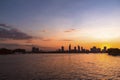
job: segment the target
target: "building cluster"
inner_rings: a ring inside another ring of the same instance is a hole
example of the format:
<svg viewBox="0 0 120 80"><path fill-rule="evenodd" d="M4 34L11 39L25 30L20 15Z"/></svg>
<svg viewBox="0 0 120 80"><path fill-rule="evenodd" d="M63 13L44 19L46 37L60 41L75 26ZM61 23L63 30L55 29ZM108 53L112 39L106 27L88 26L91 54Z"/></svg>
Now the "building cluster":
<svg viewBox="0 0 120 80"><path fill-rule="evenodd" d="M99 52L105 53L107 51L107 47L105 45L103 49L100 48L96 48L96 46L93 46L90 50L90 52L95 53L101 53Z"/></svg>
<svg viewBox="0 0 120 80"><path fill-rule="evenodd" d="M84 48L79 46L79 44L76 48L76 45L72 50L71 45L71 43L68 48L68 50L65 50L63 45L62 47L61 45L61 49L58 50L58 52L66 53L64 52L73 53L103 53L107 52L107 47L105 45L103 49L99 48L98 48L95 46L94 45L91 49L90 47L90 50Z"/></svg>
<svg viewBox="0 0 120 80"><path fill-rule="evenodd" d="M13 54L22 53L22 54L26 53L26 50L24 49L19 49L21 48L15 49L13 50L4 48L0 48L0 55L5 54Z"/></svg>
<svg viewBox="0 0 120 80"><path fill-rule="evenodd" d="M32 51L30 52L37 53L44 52L41 50L37 47L32 47Z"/></svg>
<svg viewBox="0 0 120 80"><path fill-rule="evenodd" d="M0 54L11 54L24 53L22 54L29 53L104 53L109 52L107 53L112 54L115 53L113 54L120 52L120 49L117 48L113 49L115 48L109 49L108 50L106 46L105 45L103 49L99 48L98 48L95 46L94 45L91 49L90 47L90 50L84 48L78 45L76 48L76 45L73 49L71 45L71 43L68 47L68 50L66 50L65 51L64 46L60 46L62 47L58 50L54 51L45 51L41 50L37 47L32 47L32 50L30 52L25 50L26 49L16 49L12 50L4 48L1 48L0 50Z"/></svg>
<svg viewBox="0 0 120 80"><path fill-rule="evenodd" d="M107 48L105 45L103 49L99 48L98 48L95 46L94 45L91 49L90 47L90 50L86 49L81 46L78 45L77 48L75 45L72 49L71 43L70 45L69 43L68 50L65 50L64 46L60 46L62 47L56 51L43 51L41 50L37 47L32 47L32 51L30 52L37 53L106 53L107 52Z"/></svg>

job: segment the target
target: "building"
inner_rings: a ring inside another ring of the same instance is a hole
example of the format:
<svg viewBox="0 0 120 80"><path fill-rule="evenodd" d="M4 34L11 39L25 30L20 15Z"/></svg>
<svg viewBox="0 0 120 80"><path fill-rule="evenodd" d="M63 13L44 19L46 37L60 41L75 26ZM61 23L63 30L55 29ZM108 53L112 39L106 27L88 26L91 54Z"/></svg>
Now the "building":
<svg viewBox="0 0 120 80"><path fill-rule="evenodd" d="M71 44L69 44L69 52L71 52Z"/></svg>
<svg viewBox="0 0 120 80"><path fill-rule="evenodd" d="M76 45L74 48L74 52L76 53L77 52Z"/></svg>
<svg viewBox="0 0 120 80"><path fill-rule="evenodd" d="M39 52L39 48L33 47L32 48L32 52L37 53Z"/></svg>
<svg viewBox="0 0 120 80"><path fill-rule="evenodd" d="M61 52L64 52L64 46L61 46Z"/></svg>
<svg viewBox="0 0 120 80"><path fill-rule="evenodd" d="M92 54L93 53L97 53L97 49L96 46L93 46L91 49Z"/></svg>
<svg viewBox="0 0 120 80"><path fill-rule="evenodd" d="M85 50L82 46L81 48L81 52L85 52Z"/></svg>
<svg viewBox="0 0 120 80"><path fill-rule="evenodd" d="M80 46L78 44L78 54L80 51Z"/></svg>
<svg viewBox="0 0 120 80"><path fill-rule="evenodd" d="M107 51L107 47L105 45L102 51L104 53L108 52Z"/></svg>

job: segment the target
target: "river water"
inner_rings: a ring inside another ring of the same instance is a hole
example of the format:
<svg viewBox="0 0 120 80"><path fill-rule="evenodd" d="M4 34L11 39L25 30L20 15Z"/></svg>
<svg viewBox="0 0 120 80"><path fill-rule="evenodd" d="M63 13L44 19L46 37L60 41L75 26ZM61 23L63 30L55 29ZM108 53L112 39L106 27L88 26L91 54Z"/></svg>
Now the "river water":
<svg viewBox="0 0 120 80"><path fill-rule="evenodd" d="M17 55L0 55L0 80L120 80L120 57L118 56L110 56L106 54L21 54Z"/></svg>

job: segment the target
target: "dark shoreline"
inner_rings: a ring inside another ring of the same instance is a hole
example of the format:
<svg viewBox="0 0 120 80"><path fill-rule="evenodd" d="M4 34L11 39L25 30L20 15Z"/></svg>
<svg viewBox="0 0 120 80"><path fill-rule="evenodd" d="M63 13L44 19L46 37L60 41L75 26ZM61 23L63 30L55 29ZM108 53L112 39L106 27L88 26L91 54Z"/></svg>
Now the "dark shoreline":
<svg viewBox="0 0 120 80"><path fill-rule="evenodd" d="M32 54L70 54L68 55L73 54L109 54L107 53L49 53L45 52L47 53L18 53L6 54L0 54L1 55L19 55Z"/></svg>
<svg viewBox="0 0 120 80"><path fill-rule="evenodd" d="M76 51L78 52L70 51L72 52L66 51L63 52L59 51L41 51L35 52L31 51L27 51L24 49L18 49L12 50L4 48L0 49L0 55L6 55L13 54L11 55L16 54L91 54L92 53L97 54L101 54L108 53L108 55L119 56L120 56L120 49L118 48L110 48L104 52L100 52L90 51Z"/></svg>
<svg viewBox="0 0 120 80"><path fill-rule="evenodd" d="M107 51L109 55L116 56L120 56L120 49L116 48L109 48L111 49L107 49L109 50Z"/></svg>

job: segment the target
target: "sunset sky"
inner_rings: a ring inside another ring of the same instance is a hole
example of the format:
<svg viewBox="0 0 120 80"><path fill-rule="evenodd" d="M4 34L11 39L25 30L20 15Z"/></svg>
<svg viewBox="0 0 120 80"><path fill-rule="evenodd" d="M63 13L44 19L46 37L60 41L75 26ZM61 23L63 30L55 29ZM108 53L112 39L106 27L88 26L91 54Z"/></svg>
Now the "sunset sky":
<svg viewBox="0 0 120 80"><path fill-rule="evenodd" d="M14 49L15 48L20 48L31 49L32 46L36 46L40 48L40 49L49 50L55 50L61 47L62 45L65 46L65 49L68 49L68 45L71 44L72 46L73 47L78 45L83 46L83 47L88 49L93 46L96 46L102 48L103 46L112 47L116 47L120 48L120 0L0 0L0 48L2 47Z"/></svg>

